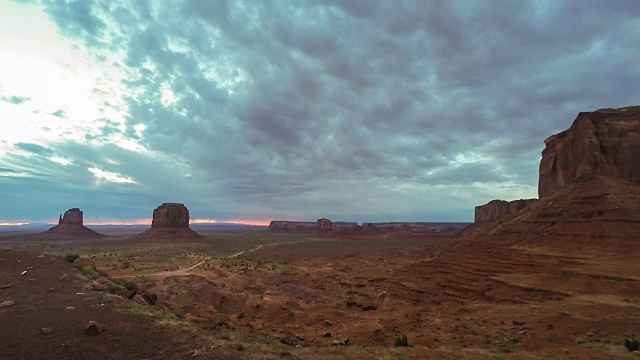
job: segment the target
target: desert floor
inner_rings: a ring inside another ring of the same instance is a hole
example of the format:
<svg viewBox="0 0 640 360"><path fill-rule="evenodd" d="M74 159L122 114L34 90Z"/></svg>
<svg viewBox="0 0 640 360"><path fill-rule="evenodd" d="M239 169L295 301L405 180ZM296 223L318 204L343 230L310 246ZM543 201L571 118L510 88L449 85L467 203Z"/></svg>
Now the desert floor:
<svg viewBox="0 0 640 360"><path fill-rule="evenodd" d="M451 237L379 234L318 236L261 232L206 232L200 240L138 240L126 231L112 231L107 238L74 240L52 239L36 234L0 233L0 304L0 359L107 359L127 357L141 359L512 359L640 359L637 353L629 352L623 345L625 338L640 336L640 256L631 251L624 255L589 250L561 251L552 247L521 243L517 246L465 243L463 248L450 247ZM92 258L100 272L111 282L134 287L138 293L157 294L155 305L129 299L116 291L92 291L97 276L76 269L63 258L71 253ZM88 321L97 321L107 330L97 336L84 335ZM393 346L405 335L409 346Z"/></svg>

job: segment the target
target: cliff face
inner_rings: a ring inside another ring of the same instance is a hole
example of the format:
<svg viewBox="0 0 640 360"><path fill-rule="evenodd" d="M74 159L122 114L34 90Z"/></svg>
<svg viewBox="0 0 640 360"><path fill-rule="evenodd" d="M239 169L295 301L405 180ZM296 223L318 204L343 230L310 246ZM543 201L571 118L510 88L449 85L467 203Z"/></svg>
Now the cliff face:
<svg viewBox="0 0 640 360"><path fill-rule="evenodd" d="M153 216L152 227L189 227L189 211L183 204L173 203L164 203L153 211Z"/></svg>
<svg viewBox="0 0 640 360"><path fill-rule="evenodd" d="M618 109L604 109L593 112L584 112L579 114L570 128L545 140L546 146L542 153L542 159L540 164L538 193L541 198L575 180L582 177L605 176L636 181L640 181L640 105Z"/></svg>
<svg viewBox="0 0 640 360"><path fill-rule="evenodd" d="M142 239L170 239L174 240L198 238L203 236L189 228L189 212L185 205L177 203L164 203L153 210L153 218L151 228L135 236L135 238Z"/></svg>
<svg viewBox="0 0 640 360"><path fill-rule="evenodd" d="M83 212L78 208L71 208L59 217L59 224L49 229L46 233L55 237L88 238L97 238L106 236L83 226Z"/></svg>
<svg viewBox="0 0 640 360"><path fill-rule="evenodd" d="M510 201L498 200L493 200L484 205L478 206L475 207L475 222L479 222L494 221L511 214L515 213L529 205L537 201L537 199L521 199L519 200Z"/></svg>
<svg viewBox="0 0 640 360"><path fill-rule="evenodd" d="M60 216L59 220L59 224L76 224L83 225L83 212L78 208L71 208L64 213L64 216Z"/></svg>

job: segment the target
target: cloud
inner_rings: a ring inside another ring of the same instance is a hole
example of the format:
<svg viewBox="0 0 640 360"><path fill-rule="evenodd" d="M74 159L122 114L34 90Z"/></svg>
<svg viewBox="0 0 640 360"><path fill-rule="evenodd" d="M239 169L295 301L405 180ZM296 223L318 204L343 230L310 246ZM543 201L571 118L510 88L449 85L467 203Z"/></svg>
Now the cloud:
<svg viewBox="0 0 640 360"><path fill-rule="evenodd" d="M147 205L164 193L187 200L201 216L314 219L320 216L338 216L343 220L471 220L474 206L495 198L535 197L538 164L545 137L567 128L578 112L636 104L640 70L634 65L640 52L632 40L640 35L640 4L634 1L582 2L579 6L569 2L410 2L330 1L253 3L217 1L138 2L134 1L44 2L46 12L57 25L62 35L84 46L98 59L108 59L126 75L122 83L129 92L122 99L123 121L100 120L100 131L87 137L91 144L57 143L53 151L72 160L83 181L92 182L91 167L136 183L114 184L140 193ZM146 148L146 154L100 144L116 136ZM120 166L103 161L105 157L120 162Z"/></svg>
<svg viewBox="0 0 640 360"><path fill-rule="evenodd" d="M30 100L30 98L28 97L24 97L13 95L14 96L6 97L8 96L3 96L1 99L4 101L17 105L21 104Z"/></svg>

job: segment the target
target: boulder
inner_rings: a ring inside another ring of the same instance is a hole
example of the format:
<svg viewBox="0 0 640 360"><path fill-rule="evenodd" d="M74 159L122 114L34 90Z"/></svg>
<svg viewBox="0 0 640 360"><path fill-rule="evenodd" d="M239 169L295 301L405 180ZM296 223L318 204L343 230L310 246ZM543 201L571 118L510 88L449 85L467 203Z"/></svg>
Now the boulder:
<svg viewBox="0 0 640 360"><path fill-rule="evenodd" d="M522 199L518 200L509 201L499 200L493 200L484 205L478 206L475 207L475 222L495 221L509 215L517 212L531 204L537 201L537 199Z"/></svg>
<svg viewBox="0 0 640 360"><path fill-rule="evenodd" d="M100 334L105 331L105 330L104 326L95 321L89 321L85 329L85 334L88 336L96 336Z"/></svg>
<svg viewBox="0 0 640 360"><path fill-rule="evenodd" d="M580 112L570 128L546 139L539 170L538 194L540 198L544 197L574 180L596 176L605 176L629 180L640 181L640 106L634 106L617 109L603 109L592 112Z"/></svg>
<svg viewBox="0 0 640 360"><path fill-rule="evenodd" d="M80 269L84 267L89 266L93 268L94 270L96 267L94 262L92 259L84 257L77 258L79 259L74 260L73 265L76 269Z"/></svg>

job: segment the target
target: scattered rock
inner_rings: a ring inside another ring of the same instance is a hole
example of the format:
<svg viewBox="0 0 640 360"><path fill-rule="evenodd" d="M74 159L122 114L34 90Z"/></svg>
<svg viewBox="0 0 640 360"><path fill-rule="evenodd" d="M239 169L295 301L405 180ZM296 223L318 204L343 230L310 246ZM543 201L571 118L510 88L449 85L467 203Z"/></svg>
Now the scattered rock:
<svg viewBox="0 0 640 360"><path fill-rule="evenodd" d="M328 326L332 326L333 325L329 320L325 320L325 325Z"/></svg>
<svg viewBox="0 0 640 360"><path fill-rule="evenodd" d="M322 336L327 338L332 336L333 335L329 332L325 332L327 333L323 333L325 334Z"/></svg>
<svg viewBox="0 0 640 360"><path fill-rule="evenodd" d="M89 258L84 257L80 257L73 262L73 266L77 269L80 269L86 266L89 266L95 269L95 264L93 260Z"/></svg>
<svg viewBox="0 0 640 360"><path fill-rule="evenodd" d="M69 306L65 307L65 310L68 311L74 311L75 309L76 308L72 306Z"/></svg>
<svg viewBox="0 0 640 360"><path fill-rule="evenodd" d="M364 305L366 306L362 306L361 309L363 311L372 311L377 309L377 306L375 305Z"/></svg>
<svg viewBox="0 0 640 360"><path fill-rule="evenodd" d="M285 330L280 338L280 342L284 344L293 346L297 344L298 338L295 336L290 332L286 330Z"/></svg>
<svg viewBox="0 0 640 360"><path fill-rule="evenodd" d="M522 321L513 320L512 322L514 326L520 326L526 324L524 323L526 322Z"/></svg>
<svg viewBox="0 0 640 360"><path fill-rule="evenodd" d="M43 255L39 255L36 257L41 258L45 258L45 255L41 254Z"/></svg>
<svg viewBox="0 0 640 360"><path fill-rule="evenodd" d="M110 286L106 284L102 284L94 281L89 286L90 289L94 291L105 291L110 288Z"/></svg>
<svg viewBox="0 0 640 360"><path fill-rule="evenodd" d="M6 300L0 303L0 307L6 307L15 305L15 301L11 300Z"/></svg>
<svg viewBox="0 0 640 360"><path fill-rule="evenodd" d="M60 279L60 281L63 281L67 279L67 274L63 274Z"/></svg>
<svg viewBox="0 0 640 360"><path fill-rule="evenodd" d="M29 267L28 266L26 270L32 270L36 269L32 266Z"/></svg>
<svg viewBox="0 0 640 360"><path fill-rule="evenodd" d="M53 292L57 291L57 287L55 287L47 289L48 292Z"/></svg>
<svg viewBox="0 0 640 360"><path fill-rule="evenodd" d="M119 296L129 299L133 299L134 297L137 293L135 290L123 290L118 293Z"/></svg>
<svg viewBox="0 0 640 360"><path fill-rule="evenodd" d="M48 335L52 333L53 330L51 328L43 327L42 329L41 327L41 331L40 333L44 335Z"/></svg>
<svg viewBox="0 0 640 360"><path fill-rule="evenodd" d="M4 289L9 288L13 286L13 283L11 283L4 285L0 285L0 289Z"/></svg>
<svg viewBox="0 0 640 360"><path fill-rule="evenodd" d="M334 340L332 343L333 346L338 346L342 345L340 341L338 340Z"/></svg>
<svg viewBox="0 0 640 360"><path fill-rule="evenodd" d="M88 336L96 336L100 334L105 331L105 327L95 321L89 321L89 322L85 330L85 334Z"/></svg>
<svg viewBox="0 0 640 360"><path fill-rule="evenodd" d="M305 337L302 335L295 335L296 339L300 340L301 341L305 341Z"/></svg>
<svg viewBox="0 0 640 360"><path fill-rule="evenodd" d="M240 312L237 316L237 319L243 319L245 316L244 312Z"/></svg>
<svg viewBox="0 0 640 360"><path fill-rule="evenodd" d="M148 306L149 305L147 302L141 295L137 294L138 295L133 295L135 296L131 299L135 302L139 304L144 306Z"/></svg>
<svg viewBox="0 0 640 360"><path fill-rule="evenodd" d="M142 297L148 304L154 306L157 301L157 295L154 293L152 293L147 291L143 291L141 295L142 295Z"/></svg>

